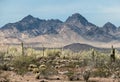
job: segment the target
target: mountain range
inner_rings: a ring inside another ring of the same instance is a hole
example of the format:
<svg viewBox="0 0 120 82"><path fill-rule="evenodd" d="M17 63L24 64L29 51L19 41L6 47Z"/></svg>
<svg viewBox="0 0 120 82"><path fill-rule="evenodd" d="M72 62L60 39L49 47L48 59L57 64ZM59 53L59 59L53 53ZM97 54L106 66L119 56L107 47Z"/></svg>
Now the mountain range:
<svg viewBox="0 0 120 82"><path fill-rule="evenodd" d="M17 22L13 23L9 23L0 28L0 43L16 44L22 42L32 44L34 44L34 46L40 46L42 44L44 44L46 46L52 47L55 46L59 47L65 45L73 43L81 43L88 44L99 47L111 46L113 44L119 47L118 45L120 42L120 27L116 27L115 25L110 22L108 22L101 27L98 26L90 22L84 17L78 13L75 13L68 17L65 22L62 21L58 19L51 19L49 20L41 19L34 17L31 15L29 15L25 17L21 20ZM39 45L37 44L41 44Z"/></svg>

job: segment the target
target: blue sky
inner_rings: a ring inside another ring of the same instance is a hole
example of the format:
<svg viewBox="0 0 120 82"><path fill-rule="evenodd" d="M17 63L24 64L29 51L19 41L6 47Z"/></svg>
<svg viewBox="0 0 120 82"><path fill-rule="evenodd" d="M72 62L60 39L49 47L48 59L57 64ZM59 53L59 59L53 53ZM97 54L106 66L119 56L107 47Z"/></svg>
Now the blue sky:
<svg viewBox="0 0 120 82"><path fill-rule="evenodd" d="M79 13L84 16L87 20L99 26L103 26L107 21L111 22L117 26L120 26L120 0L0 0L0 27L8 23L11 23L16 22L20 20L26 16L30 14L41 19L59 19L63 21L64 21L70 16L74 13Z"/></svg>

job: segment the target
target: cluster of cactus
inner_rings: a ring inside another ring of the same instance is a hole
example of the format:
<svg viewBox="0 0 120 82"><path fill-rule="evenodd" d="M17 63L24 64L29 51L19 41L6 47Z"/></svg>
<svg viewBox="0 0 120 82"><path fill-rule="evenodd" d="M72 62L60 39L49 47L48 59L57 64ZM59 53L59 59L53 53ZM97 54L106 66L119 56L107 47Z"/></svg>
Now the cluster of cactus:
<svg viewBox="0 0 120 82"><path fill-rule="evenodd" d="M67 75L67 79L70 81L76 81L80 80L80 75L76 73L72 70L67 70L69 71L65 71L67 72L63 74Z"/></svg>
<svg viewBox="0 0 120 82"><path fill-rule="evenodd" d="M39 79L41 74L42 75L44 76L45 75L45 71L47 68L47 66L43 64L39 66L38 66L34 64L30 64L28 68L28 70L34 72L32 73L36 73L36 79Z"/></svg>
<svg viewBox="0 0 120 82"><path fill-rule="evenodd" d="M38 67L39 71L40 72L36 73L36 79L38 79L43 78L43 80L46 76L46 72L45 72L47 68L47 66L43 64Z"/></svg>
<svg viewBox="0 0 120 82"><path fill-rule="evenodd" d="M33 72L34 73L38 73L39 71L38 67L36 67L38 66L34 64L30 64L28 68L28 70Z"/></svg>

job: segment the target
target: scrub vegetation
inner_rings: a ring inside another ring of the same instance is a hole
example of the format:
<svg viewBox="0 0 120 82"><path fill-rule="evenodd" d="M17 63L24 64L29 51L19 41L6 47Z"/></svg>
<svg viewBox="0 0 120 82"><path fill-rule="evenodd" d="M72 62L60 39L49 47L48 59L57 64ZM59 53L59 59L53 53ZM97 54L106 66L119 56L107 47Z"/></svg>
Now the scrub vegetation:
<svg viewBox="0 0 120 82"><path fill-rule="evenodd" d="M94 49L90 49L86 51L81 51L76 53L69 50L57 49L48 49L36 50L32 48L28 48L24 47L24 43L21 43L21 45L16 47L14 46L1 47L0 54L0 82L17 82L17 80L15 81L11 81L9 74L3 75L3 72L13 72L20 76L33 75L34 79L36 80L35 82L39 81L40 82L51 81L58 80L55 82L60 81L77 81L96 82L100 82L97 80L93 78L109 78L113 81L115 82L119 82L120 80L120 58L119 51L112 46L111 48L111 52L104 52L98 51Z"/></svg>

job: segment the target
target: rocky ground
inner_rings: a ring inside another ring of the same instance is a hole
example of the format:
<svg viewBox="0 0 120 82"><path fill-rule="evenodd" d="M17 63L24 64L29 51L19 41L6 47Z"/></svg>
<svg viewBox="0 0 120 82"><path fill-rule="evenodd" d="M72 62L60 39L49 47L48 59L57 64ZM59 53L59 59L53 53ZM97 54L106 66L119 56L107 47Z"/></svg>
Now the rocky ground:
<svg viewBox="0 0 120 82"><path fill-rule="evenodd" d="M19 75L12 71L2 71L0 77L0 82L85 82L82 78L81 81L74 81L60 80L52 80L55 79L55 76L52 77L54 78L50 80L40 79L35 79L35 74L34 74L30 72L22 76L23 75ZM110 78L101 78L97 77L95 78L91 77L89 80L89 82L120 82L120 81ZM64 76L58 76L62 78Z"/></svg>

